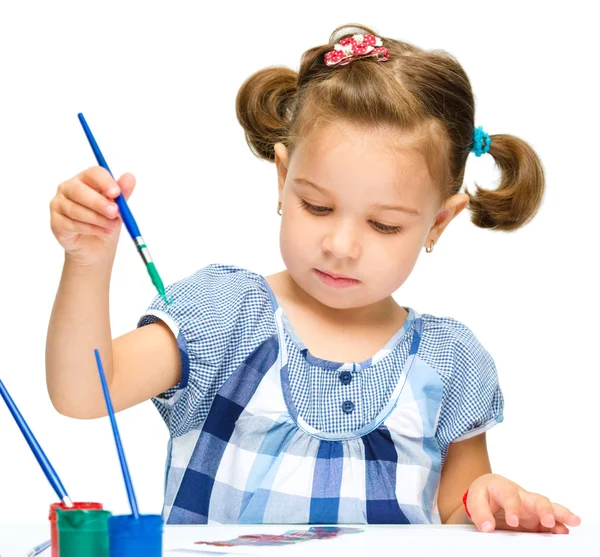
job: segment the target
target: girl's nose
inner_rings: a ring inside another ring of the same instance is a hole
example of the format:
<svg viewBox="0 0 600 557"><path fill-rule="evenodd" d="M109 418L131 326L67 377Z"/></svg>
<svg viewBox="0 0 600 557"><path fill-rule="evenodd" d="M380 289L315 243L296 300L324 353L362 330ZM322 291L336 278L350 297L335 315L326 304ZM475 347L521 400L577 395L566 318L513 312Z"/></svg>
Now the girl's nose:
<svg viewBox="0 0 600 557"><path fill-rule="evenodd" d="M349 222L343 223L339 222L333 224L324 237L322 246L325 251L340 259L345 258L356 259L360 256L361 250L361 234L358 227Z"/></svg>

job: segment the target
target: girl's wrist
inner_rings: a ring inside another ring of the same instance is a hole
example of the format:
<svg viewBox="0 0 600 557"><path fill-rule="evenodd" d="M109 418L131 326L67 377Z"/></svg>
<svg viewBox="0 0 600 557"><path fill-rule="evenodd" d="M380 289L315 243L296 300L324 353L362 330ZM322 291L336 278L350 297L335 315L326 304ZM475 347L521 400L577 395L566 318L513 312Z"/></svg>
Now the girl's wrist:
<svg viewBox="0 0 600 557"><path fill-rule="evenodd" d="M65 252L64 267L65 271L71 275L91 277L89 276L110 278L114 261L114 256L92 263L85 263L80 260L74 255Z"/></svg>
<svg viewBox="0 0 600 557"><path fill-rule="evenodd" d="M463 496L462 500L464 508L465 511L468 517L471 518L471 515L468 509L467 505L468 491L469 491L468 488Z"/></svg>

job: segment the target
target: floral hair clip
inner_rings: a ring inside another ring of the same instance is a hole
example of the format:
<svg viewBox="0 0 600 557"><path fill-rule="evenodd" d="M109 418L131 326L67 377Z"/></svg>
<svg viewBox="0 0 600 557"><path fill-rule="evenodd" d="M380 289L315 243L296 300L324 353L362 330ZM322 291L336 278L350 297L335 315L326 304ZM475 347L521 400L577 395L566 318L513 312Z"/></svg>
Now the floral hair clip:
<svg viewBox="0 0 600 557"><path fill-rule="evenodd" d="M387 61L389 57L389 52L387 48L383 47L381 39L371 34L356 34L351 37L344 38L339 43L335 44L334 49L326 53L324 59L327 66L345 65L355 59L366 57L375 57L377 61Z"/></svg>

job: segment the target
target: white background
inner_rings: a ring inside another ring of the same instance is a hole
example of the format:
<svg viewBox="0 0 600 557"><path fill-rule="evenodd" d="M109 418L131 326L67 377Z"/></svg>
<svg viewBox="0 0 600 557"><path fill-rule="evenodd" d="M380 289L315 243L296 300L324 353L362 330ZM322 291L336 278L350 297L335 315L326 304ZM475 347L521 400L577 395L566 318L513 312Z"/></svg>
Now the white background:
<svg viewBox="0 0 600 557"><path fill-rule="evenodd" d="M598 362L598 266L597 225L600 181L598 170L598 95L595 83L600 47L590 1L552 5L546 2L502 2L500 7L484 2L347 2L237 2L3 2L0 9L0 174L2 197L0 222L2 317L0 344L0 374L74 500L100 500L117 515L129 510L108 419L78 421L57 415L46 393L44 362L46 329L62 265L63 253L50 232L48 205L59 183L96 163L76 116L81 111L85 115L115 175L131 170L139 180L130 204L165 282L173 282L212 262L236 264L267 275L284 268L279 251L275 166L252 156L235 116L234 99L243 80L257 69L282 64L297 70L303 50L326 43L331 32L343 23L361 22L381 33L430 49L445 49L459 59L471 80L476 97L476 123L490 133L510 133L527 140L541 156L547 175L547 193L535 221L513 234L475 228L465 210L450 226L431 254L423 254L408 281L394 295L398 302L424 312L455 317L468 325L495 359L506 401L505 421L487 434L493 470L570 508L586 523L600 523L597 450ZM43 522L55 497L7 410L0 404L0 522ZM117 415L142 513L161 512L167 430L150 401ZM131 330L155 293L127 234L122 234L111 287L111 321L115 337ZM496 187L498 175L491 158L470 156L467 166L466 186Z"/></svg>

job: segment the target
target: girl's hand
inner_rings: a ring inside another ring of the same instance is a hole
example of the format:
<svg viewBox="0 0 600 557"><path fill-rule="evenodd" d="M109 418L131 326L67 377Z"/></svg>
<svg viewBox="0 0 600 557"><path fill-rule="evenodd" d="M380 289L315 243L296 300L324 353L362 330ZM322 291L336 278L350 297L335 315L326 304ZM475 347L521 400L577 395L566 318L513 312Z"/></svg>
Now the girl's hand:
<svg viewBox="0 0 600 557"><path fill-rule="evenodd" d="M529 532L537 532L563 534L569 533L567 526L578 526L582 520L563 506L552 502L546 497L536 493L528 492L515 483L497 474L484 474L475 480L469 488L467 499L467 507L474 523L481 532L490 532L495 529Z"/></svg>
<svg viewBox="0 0 600 557"><path fill-rule="evenodd" d="M69 257L77 263L86 266L102 261L113 260L119 233L121 220L117 204L113 201L122 192L127 200L135 186L135 177L130 174L124 174L117 183L104 168L97 166L88 169L74 177L60 184L56 194L50 203L51 221L51 230Z"/></svg>

